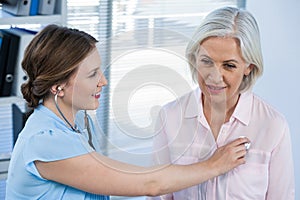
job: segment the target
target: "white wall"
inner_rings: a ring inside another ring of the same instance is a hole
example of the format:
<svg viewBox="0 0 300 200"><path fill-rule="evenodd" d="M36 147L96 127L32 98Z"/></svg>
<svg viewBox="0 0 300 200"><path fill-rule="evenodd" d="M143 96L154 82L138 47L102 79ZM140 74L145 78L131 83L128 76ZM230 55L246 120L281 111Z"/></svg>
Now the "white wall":
<svg viewBox="0 0 300 200"><path fill-rule="evenodd" d="M299 157L300 151L300 69L300 0L247 0L247 4L246 7L256 18L260 27L265 70L263 75L259 80L254 89L254 91L273 105L282 113L286 116L290 126L292 140L294 161L296 182L296 199L300 199L300 161Z"/></svg>

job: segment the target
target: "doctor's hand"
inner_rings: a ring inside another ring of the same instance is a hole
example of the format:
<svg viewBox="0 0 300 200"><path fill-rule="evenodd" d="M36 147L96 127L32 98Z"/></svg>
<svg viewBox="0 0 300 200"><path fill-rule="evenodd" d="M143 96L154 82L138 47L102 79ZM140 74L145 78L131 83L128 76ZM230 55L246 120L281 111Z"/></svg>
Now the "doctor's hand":
<svg viewBox="0 0 300 200"><path fill-rule="evenodd" d="M250 143L249 139L245 137L241 138L239 138L223 146L218 148L211 157L207 160L209 164L211 167L216 169L218 174L220 175L225 173L238 166L245 163L246 162L245 157L245 156L247 152L246 145L244 144Z"/></svg>

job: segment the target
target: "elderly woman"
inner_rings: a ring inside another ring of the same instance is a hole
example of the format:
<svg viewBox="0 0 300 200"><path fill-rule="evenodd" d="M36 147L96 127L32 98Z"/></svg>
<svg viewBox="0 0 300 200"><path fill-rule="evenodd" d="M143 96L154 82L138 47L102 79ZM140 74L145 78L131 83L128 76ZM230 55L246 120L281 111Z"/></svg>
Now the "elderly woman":
<svg viewBox="0 0 300 200"><path fill-rule="evenodd" d="M212 200L276 200L294 200L294 185L293 164L289 129L286 119L270 105L253 93L251 89L258 77L262 75L263 65L259 31L255 18L247 11L229 7L224 7L211 12L202 22L187 46L186 53L193 79L198 83L199 88L166 105L162 110L157 125L158 133L154 141L155 155L155 162L160 164L165 163L189 164L205 160L220 146L224 145L237 138L247 136L251 141L246 158L246 164L238 167L224 174L193 187L163 196L160 198L179 200L185 199Z"/></svg>

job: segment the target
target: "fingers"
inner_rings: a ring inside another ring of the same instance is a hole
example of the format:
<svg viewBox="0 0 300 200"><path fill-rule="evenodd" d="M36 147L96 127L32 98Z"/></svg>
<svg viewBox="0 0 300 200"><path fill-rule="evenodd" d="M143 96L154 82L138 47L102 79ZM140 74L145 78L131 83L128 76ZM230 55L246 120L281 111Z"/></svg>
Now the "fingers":
<svg viewBox="0 0 300 200"><path fill-rule="evenodd" d="M246 161L245 157L247 153L251 146L251 143L249 139L244 136L241 136L230 143L227 145L233 147L235 152L236 152L236 159L239 165L240 164L244 164Z"/></svg>
<svg viewBox="0 0 300 200"><path fill-rule="evenodd" d="M248 150L250 148L251 144L250 140L246 137L244 136L242 136L238 138L226 145L238 146L243 145L244 145L244 148L247 148L248 146Z"/></svg>
<svg viewBox="0 0 300 200"><path fill-rule="evenodd" d="M238 165L241 164L245 163L246 161L245 157L251 145L251 144L250 140L247 137L243 136L238 138L223 147L230 149L231 152L232 150L232 155L234 160L236 160Z"/></svg>
<svg viewBox="0 0 300 200"><path fill-rule="evenodd" d="M215 163L215 165L220 168L219 169L221 173L222 174L246 162L246 158L245 157L247 153L248 150L245 148L249 147L251 143L249 139L245 137L240 137L229 143L223 146L218 148L213 155L210 160Z"/></svg>
<svg viewBox="0 0 300 200"><path fill-rule="evenodd" d="M250 140L249 142L244 143L244 145L247 151L248 149L249 151L251 144ZM245 136L241 136L238 138L247 138Z"/></svg>

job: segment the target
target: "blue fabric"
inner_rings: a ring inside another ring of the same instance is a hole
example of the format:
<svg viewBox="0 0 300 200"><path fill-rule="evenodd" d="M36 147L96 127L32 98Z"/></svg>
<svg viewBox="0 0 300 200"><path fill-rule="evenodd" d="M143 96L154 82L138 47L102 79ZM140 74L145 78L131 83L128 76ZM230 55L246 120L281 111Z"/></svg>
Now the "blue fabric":
<svg viewBox="0 0 300 200"><path fill-rule="evenodd" d="M77 200L106 200L110 198L107 196L91 194L62 184L52 181L47 180L41 177L36 168L34 162L35 160L46 161L55 161L82 155L94 151L89 145L86 134L78 134L65 125L65 123L51 111L44 106L40 105L28 119L24 128L19 136L13 151L8 173L6 193L6 200L25 199L36 199ZM84 121L82 114L78 114L79 121ZM93 130L95 128L91 125Z"/></svg>

